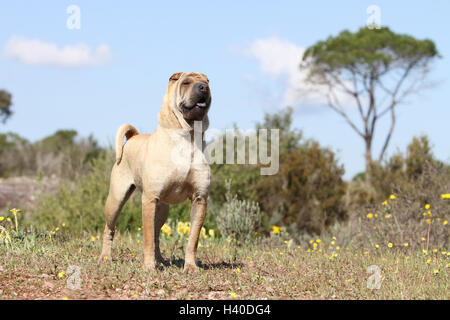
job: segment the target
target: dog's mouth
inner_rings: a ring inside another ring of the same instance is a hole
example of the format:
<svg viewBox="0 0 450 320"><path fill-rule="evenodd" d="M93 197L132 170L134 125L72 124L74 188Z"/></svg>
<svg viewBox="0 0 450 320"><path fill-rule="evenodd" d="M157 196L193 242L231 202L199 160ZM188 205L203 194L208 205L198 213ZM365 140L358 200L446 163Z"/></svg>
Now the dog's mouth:
<svg viewBox="0 0 450 320"><path fill-rule="evenodd" d="M183 117L188 120L194 120L198 121L203 119L206 113L208 105L207 101L203 99L202 99L192 104L182 104L181 106L181 110L183 114Z"/></svg>

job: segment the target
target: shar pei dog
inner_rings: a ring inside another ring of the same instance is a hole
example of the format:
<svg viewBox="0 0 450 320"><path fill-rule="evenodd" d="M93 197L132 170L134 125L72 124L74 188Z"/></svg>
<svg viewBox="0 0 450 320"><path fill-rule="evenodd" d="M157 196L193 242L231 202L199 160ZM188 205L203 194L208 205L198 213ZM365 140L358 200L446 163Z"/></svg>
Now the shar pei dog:
<svg viewBox="0 0 450 320"><path fill-rule="evenodd" d="M110 260L115 227L120 211L133 192L137 187L142 193L142 216L144 236L144 270L156 269L158 263L163 262L159 246L159 237L161 228L167 219L170 205L182 202L189 198L192 203L190 217L191 223L190 232L185 254L184 273L196 271L196 254L199 237L206 213L208 192L210 183L210 170L209 165L203 153L203 133L208 128L209 122L207 115L211 104L211 95L208 78L205 74L177 72L171 76L158 117L158 126L153 134L140 134L132 125L124 124L118 130L116 137L116 161L111 172L109 192L105 207L106 224L103 236L103 246L99 262ZM126 136L126 143L122 143Z"/></svg>

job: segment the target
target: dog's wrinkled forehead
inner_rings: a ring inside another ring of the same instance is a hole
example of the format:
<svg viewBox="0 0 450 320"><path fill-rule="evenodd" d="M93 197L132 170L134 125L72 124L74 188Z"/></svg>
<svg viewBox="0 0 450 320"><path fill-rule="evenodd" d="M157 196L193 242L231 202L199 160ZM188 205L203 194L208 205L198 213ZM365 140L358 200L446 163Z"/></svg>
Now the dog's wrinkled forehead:
<svg viewBox="0 0 450 320"><path fill-rule="evenodd" d="M172 75L169 80L169 84L171 83L175 83L181 80L183 80L187 78L189 78L195 81L199 81L209 83L209 80L205 74L193 72L177 72Z"/></svg>

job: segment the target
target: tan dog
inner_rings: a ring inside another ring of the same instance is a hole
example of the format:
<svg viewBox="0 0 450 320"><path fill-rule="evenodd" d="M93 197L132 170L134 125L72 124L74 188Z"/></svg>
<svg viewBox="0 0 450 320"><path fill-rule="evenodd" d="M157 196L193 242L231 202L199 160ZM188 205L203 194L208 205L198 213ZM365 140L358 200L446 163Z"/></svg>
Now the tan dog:
<svg viewBox="0 0 450 320"><path fill-rule="evenodd" d="M116 138L116 162L112 168L109 193L105 207L106 223L103 238L103 247L99 262L110 259L116 222L121 209L137 186L142 192L142 216L144 232L144 269L149 270L154 269L157 263L163 261L159 246L159 237L160 231L168 216L169 204L177 204L189 198L192 202L190 233L185 255L184 272L196 271L195 260L199 236L206 213L207 199L210 180L210 169L202 150L203 134L209 124L207 115L211 102L211 97L208 78L204 74L179 72L170 77L169 83L158 118L159 124L155 132L151 134L140 134L133 126L126 124L119 128ZM201 123L202 130L196 130L196 135L200 135L199 139L194 139L194 121L196 126ZM125 135L128 141L122 146Z"/></svg>

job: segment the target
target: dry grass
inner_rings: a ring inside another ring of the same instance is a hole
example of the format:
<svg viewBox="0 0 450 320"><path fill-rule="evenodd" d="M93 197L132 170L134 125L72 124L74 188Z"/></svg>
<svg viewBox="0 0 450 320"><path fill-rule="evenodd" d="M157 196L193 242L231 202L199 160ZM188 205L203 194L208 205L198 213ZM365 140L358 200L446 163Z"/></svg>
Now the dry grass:
<svg viewBox="0 0 450 320"><path fill-rule="evenodd" d="M443 249L425 252L412 248L390 248L386 245L370 249L337 248L335 244L315 241L316 249L311 245L299 247L292 242L274 241L265 239L240 247L229 241L209 238L203 239L198 254L200 268L196 275L185 275L182 270L185 241L167 239L162 242L163 255L168 260L159 270L149 273L142 271L142 234L123 233L117 235L114 246L112 263L98 266L96 260L100 251L101 243L96 234L75 238L61 230L51 237L31 231L25 235L10 231L10 241L6 243L4 238L0 245L0 299L305 299L449 299L449 254ZM370 275L366 268L376 264L381 270L381 289L369 289L367 285ZM78 266L80 270L81 289L69 289L68 285L75 275L68 271L69 266Z"/></svg>

